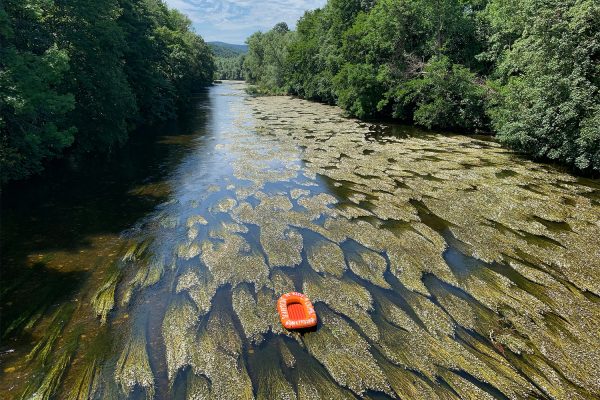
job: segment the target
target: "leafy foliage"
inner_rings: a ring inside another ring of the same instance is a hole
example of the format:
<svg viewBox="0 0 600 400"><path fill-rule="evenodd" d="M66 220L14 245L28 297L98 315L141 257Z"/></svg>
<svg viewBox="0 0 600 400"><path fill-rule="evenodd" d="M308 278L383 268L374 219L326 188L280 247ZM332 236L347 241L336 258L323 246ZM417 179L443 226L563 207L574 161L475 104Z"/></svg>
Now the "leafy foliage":
<svg viewBox="0 0 600 400"><path fill-rule="evenodd" d="M245 71L244 67L245 55L240 55L236 57L230 58L220 57L216 59L216 71L215 78L221 80L245 80Z"/></svg>
<svg viewBox="0 0 600 400"><path fill-rule="evenodd" d="M305 98L339 105L358 118L397 118L431 128L461 130L469 132L494 131L502 143L538 158L558 161L581 170L600 171L599 85L600 7L594 0L545 1L539 0L510 1L502 0L329 0L323 8L308 12L298 23L296 32L282 32L278 27L267 33L257 33L248 39L249 55L245 63L248 78L261 92L294 94Z"/></svg>
<svg viewBox="0 0 600 400"><path fill-rule="evenodd" d="M75 2L60 0L5 0L0 5L0 182L22 178L42 170L44 161L62 155L66 149L89 152L106 151L126 140L129 130L141 122L156 122L173 117L178 109L186 104L192 92L202 86L211 83L214 71L212 53L202 39L191 31L191 22L178 11L169 10L161 0L83 0Z"/></svg>
<svg viewBox="0 0 600 400"><path fill-rule="evenodd" d="M216 68L215 79L222 80L245 80L245 71L244 66L245 56L248 51L248 45L238 45L219 42L210 42L209 45L216 58Z"/></svg>
<svg viewBox="0 0 600 400"><path fill-rule="evenodd" d="M560 161L583 170L589 169L600 170L600 6L596 1L571 1L528 2L523 11L526 29L522 29L519 36L499 56L498 73L499 96L491 112L494 126L502 143L531 154L535 157ZM492 45L498 48L502 38L493 37ZM492 20L496 24L502 23Z"/></svg>
<svg viewBox="0 0 600 400"><path fill-rule="evenodd" d="M440 127L454 129L464 128L474 131L485 129L487 125L484 100L486 96L486 89L477 83L476 76L461 64L454 64L446 57L432 59L424 68L422 78L410 80L400 88L396 95L402 105L414 104L414 121L418 124L430 128Z"/></svg>
<svg viewBox="0 0 600 400"><path fill-rule="evenodd" d="M287 24L283 23L279 23L270 31L266 33L258 32L254 34L247 39L249 50L244 61L244 66L247 71L246 76L247 80L268 91L274 93L286 92L286 82L285 78L287 65L287 48L294 38L295 34L289 30Z"/></svg>
<svg viewBox="0 0 600 400"><path fill-rule="evenodd" d="M24 35L14 29L15 20L13 15L18 15L20 26L33 28L39 23L45 10L42 2L32 3L29 8L19 1L8 1L0 6L0 153L1 167L0 176L3 181L17 178L41 171L43 159L57 156L65 148L73 144L75 129L66 119L66 114L74 108L74 95L61 93L59 87L64 75L69 70L69 58L66 51L53 44L43 49L35 39L36 32L28 32ZM39 35L45 38L47 33L42 30Z"/></svg>

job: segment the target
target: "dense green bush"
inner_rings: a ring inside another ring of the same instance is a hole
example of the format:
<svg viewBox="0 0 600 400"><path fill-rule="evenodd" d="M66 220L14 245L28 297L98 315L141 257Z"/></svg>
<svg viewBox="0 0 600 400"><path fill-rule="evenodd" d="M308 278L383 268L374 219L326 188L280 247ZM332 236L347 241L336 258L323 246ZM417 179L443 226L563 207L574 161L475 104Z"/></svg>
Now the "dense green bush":
<svg viewBox="0 0 600 400"><path fill-rule="evenodd" d="M595 1L575 0L555 1L529 1L523 6L522 17L526 22L519 36L499 55L498 72L499 97L491 112L494 127L501 142L535 157L559 161L583 170L592 169L600 172L600 4Z"/></svg>
<svg viewBox="0 0 600 400"><path fill-rule="evenodd" d="M215 79L220 80L245 80L245 71L244 67L245 55L241 54L234 57L220 57L216 58L216 68Z"/></svg>
<svg viewBox="0 0 600 400"><path fill-rule="evenodd" d="M378 110L377 106L381 99L384 88L381 79L378 79L378 70L373 64L354 64L348 63L343 66L338 74L334 77L335 92L338 104L345 109L351 114L360 118L367 118L372 117L376 114Z"/></svg>
<svg viewBox="0 0 600 400"><path fill-rule="evenodd" d="M191 22L181 13L168 9L161 0L3 0L0 4L0 182L22 178L41 170L45 160L61 156L66 148L87 152L106 151L125 141L129 130L141 122L154 122L173 117L178 109L185 104L193 91L213 81L214 64L211 52L202 39L191 31Z"/></svg>
<svg viewBox="0 0 600 400"><path fill-rule="evenodd" d="M414 110L413 114L414 122L428 128L467 129L471 131L484 130L488 124L485 112L485 101L487 90L477 82L476 75L460 64L453 64L447 57L433 58L424 68L421 78L409 80L396 92L396 98L404 108L409 107Z"/></svg>
<svg viewBox="0 0 600 400"><path fill-rule="evenodd" d="M270 31L266 33L257 32L248 38L247 42L249 46L248 52L244 60L244 67L246 71L246 79L264 89L275 94L287 92L286 81L286 71L288 67L287 55L288 47L295 37L295 33L289 30L287 24L283 23L279 23Z"/></svg>

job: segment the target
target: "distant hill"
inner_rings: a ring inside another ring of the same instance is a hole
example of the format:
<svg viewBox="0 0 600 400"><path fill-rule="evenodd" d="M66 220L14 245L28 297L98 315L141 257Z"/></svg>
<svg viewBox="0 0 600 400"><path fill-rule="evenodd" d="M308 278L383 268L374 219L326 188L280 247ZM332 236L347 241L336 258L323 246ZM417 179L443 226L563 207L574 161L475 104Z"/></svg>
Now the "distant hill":
<svg viewBox="0 0 600 400"><path fill-rule="evenodd" d="M242 54L246 54L248 50L248 45L242 45L232 44L221 42L216 41L214 42L208 42L208 44L213 51L216 57L227 58L233 58L237 57Z"/></svg>

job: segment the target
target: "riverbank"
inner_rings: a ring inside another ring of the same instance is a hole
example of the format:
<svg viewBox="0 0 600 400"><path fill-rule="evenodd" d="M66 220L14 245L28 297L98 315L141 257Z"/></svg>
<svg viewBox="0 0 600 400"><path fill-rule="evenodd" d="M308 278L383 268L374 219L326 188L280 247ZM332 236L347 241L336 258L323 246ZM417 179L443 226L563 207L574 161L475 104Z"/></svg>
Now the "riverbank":
<svg viewBox="0 0 600 400"><path fill-rule="evenodd" d="M592 0L569 2L554 0L541 4L536 1L507 2L500 0L457 2L389 0L374 2L329 0L321 8L308 12L298 21L294 31L285 23L278 23L268 32L256 32L247 39L249 49L244 61L244 76L263 92L286 93L339 106L353 116L363 119L392 118L431 129L452 130L467 133L492 132L504 146L520 152L535 160L552 160L582 174L600 174L600 95L597 65L597 23L600 7Z"/></svg>

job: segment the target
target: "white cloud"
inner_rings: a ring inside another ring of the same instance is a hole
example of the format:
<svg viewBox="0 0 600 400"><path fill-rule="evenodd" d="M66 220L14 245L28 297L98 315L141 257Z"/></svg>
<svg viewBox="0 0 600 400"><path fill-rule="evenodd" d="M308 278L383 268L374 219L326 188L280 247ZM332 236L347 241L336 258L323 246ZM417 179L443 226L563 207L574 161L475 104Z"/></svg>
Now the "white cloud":
<svg viewBox="0 0 600 400"><path fill-rule="evenodd" d="M284 21L293 28L298 19L303 15L306 10L322 7L327 0L265 0L261 1L251 0L164 0L170 7L175 8L187 15L193 21L195 30L208 41L219 40L237 43L242 43L253 32L259 30L265 31L273 27L276 23Z"/></svg>

